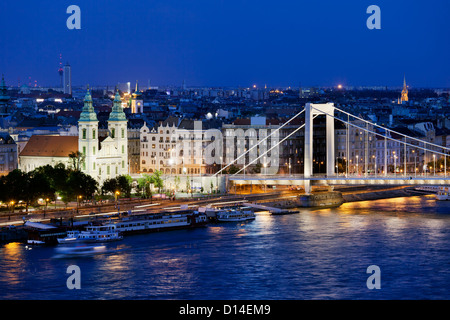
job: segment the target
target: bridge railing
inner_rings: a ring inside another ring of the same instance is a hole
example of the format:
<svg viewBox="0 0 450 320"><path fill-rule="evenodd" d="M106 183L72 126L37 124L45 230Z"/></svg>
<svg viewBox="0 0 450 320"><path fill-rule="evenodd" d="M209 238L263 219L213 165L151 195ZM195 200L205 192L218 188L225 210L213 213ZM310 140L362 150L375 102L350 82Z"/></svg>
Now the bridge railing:
<svg viewBox="0 0 450 320"><path fill-rule="evenodd" d="M348 175L340 173L335 175L317 174L313 174L310 178L316 180L321 178L326 179L338 179L343 180L347 179L376 180L390 179L409 180L446 179L450 179L450 175L442 173L434 175L424 174L417 175L411 174L386 174L388 175L380 174L350 174ZM245 174L238 174L236 175L229 175L229 178L233 180L250 180L254 179L261 180L267 179L265 180L300 180L305 178L303 174Z"/></svg>

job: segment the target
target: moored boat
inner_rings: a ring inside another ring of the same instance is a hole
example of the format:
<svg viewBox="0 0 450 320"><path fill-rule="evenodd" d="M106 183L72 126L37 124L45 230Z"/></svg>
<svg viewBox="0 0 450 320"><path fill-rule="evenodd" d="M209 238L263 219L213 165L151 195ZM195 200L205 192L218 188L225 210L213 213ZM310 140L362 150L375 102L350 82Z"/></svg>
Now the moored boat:
<svg viewBox="0 0 450 320"><path fill-rule="evenodd" d="M229 209L231 210L225 210L221 211L216 214L216 220L220 222L236 222L254 220L256 217L253 211L251 210L233 209Z"/></svg>
<svg viewBox="0 0 450 320"><path fill-rule="evenodd" d="M106 224L104 225L91 225L86 227L85 230L80 231L76 230L67 232L67 237L58 239L58 243L62 244L66 243L81 242L85 242L89 243L94 242L108 242L122 240L123 238L122 234L116 229L116 225L112 224Z"/></svg>
<svg viewBox="0 0 450 320"><path fill-rule="evenodd" d="M446 201L450 200L450 187L440 187L436 195L436 199L440 201Z"/></svg>
<svg viewBox="0 0 450 320"><path fill-rule="evenodd" d="M111 222L111 223L115 225L117 230L118 231L125 235L132 234L146 233L182 229L200 227L204 226L208 223L206 214L195 211L183 212L161 213L151 213L132 215L127 216Z"/></svg>

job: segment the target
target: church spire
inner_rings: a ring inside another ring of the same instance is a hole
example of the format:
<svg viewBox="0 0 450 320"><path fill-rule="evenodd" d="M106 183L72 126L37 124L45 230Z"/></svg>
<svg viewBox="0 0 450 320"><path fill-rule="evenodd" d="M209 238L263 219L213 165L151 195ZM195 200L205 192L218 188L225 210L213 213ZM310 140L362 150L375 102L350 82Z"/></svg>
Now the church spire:
<svg viewBox="0 0 450 320"><path fill-rule="evenodd" d="M401 98L400 103L407 102L408 100L408 89L406 83L406 78L404 74L404 79L403 88L401 94Z"/></svg>
<svg viewBox="0 0 450 320"><path fill-rule="evenodd" d="M88 84L87 92L84 99L84 105L81 112L79 121L98 121L93 105L92 97L90 91L89 86Z"/></svg>
<svg viewBox="0 0 450 320"><path fill-rule="evenodd" d="M116 90L116 92L114 100L112 109L108 121L126 121L127 119L122 107L122 101L118 90Z"/></svg>

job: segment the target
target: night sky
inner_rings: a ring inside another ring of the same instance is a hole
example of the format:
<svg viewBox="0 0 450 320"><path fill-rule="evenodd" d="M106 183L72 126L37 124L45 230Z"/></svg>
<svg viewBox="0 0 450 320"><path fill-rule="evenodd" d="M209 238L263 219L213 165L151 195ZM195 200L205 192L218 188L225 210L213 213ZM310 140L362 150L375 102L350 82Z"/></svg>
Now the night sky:
<svg viewBox="0 0 450 320"><path fill-rule="evenodd" d="M401 86L404 74L410 87L450 87L450 0L409 1L403 0L288 0L70 0L58 0L22 1L2 0L0 4L0 69L9 85L28 83L30 78L42 86L59 85L58 67L60 54L72 65L73 85L114 85L120 82L137 81L145 88L150 80L151 86L180 85L185 80L187 86L280 86L334 86L340 83L351 86ZM66 27L67 7L74 4L81 8L81 30L70 30ZM381 30L370 30L366 27L367 7L374 4L381 8Z"/></svg>

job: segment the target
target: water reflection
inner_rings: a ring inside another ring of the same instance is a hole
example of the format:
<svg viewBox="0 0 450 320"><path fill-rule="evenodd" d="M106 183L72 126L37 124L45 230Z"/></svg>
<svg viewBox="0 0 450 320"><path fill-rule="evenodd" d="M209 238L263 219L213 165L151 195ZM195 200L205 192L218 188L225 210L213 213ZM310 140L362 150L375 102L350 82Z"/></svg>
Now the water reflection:
<svg viewBox="0 0 450 320"><path fill-rule="evenodd" d="M315 210L301 209L299 214L275 216L266 213L258 214L254 222L211 224L206 228L132 236L127 237L121 243L107 244L107 253L86 259L53 260L54 248L37 247L30 250L19 244L11 244L0 248L0 298L30 299L36 296L47 299L299 299L361 299L449 298L450 276L448 272L448 257L450 245L450 225L449 204L437 203L426 197L413 197L343 204L340 208ZM367 265L381 265L384 281L380 292L369 291L365 286ZM78 264L82 271L82 291L69 292L65 286L67 276L65 270L69 264Z"/></svg>
<svg viewBox="0 0 450 320"><path fill-rule="evenodd" d="M16 285L20 282L22 278L21 273L25 270L24 247L22 244L14 242L4 245L0 251L0 259L2 267L1 270L0 283L4 281L10 286Z"/></svg>

